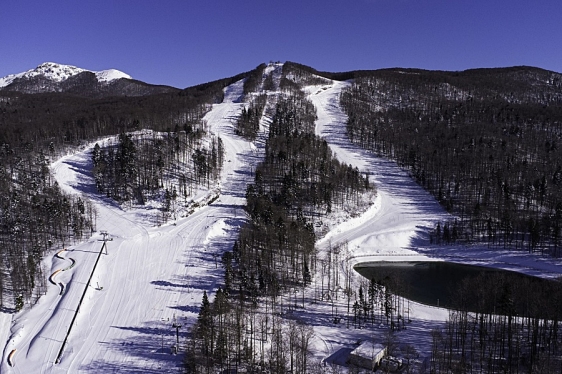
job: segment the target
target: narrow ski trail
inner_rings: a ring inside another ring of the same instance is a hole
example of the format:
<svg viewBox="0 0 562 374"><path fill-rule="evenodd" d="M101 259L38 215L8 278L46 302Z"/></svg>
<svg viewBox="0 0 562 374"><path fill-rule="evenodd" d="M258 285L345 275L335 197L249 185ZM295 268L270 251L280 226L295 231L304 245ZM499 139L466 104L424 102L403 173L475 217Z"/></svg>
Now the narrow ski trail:
<svg viewBox="0 0 562 374"><path fill-rule="evenodd" d="M361 172L368 173L370 181L374 182L377 189L377 199L373 207L360 217L338 226L317 244L323 249L329 244L348 242L353 263L375 260L380 256L395 255L417 255L416 248L427 243L425 233L439 221L448 217L434 198L419 186L402 170L394 163L350 143L346 133L347 116L339 105L340 92L351 83L334 81L330 84L322 86L311 86L307 88L308 96L317 109L318 119L316 125L316 134L324 137L339 160L358 168ZM419 258L427 258L420 253Z"/></svg>

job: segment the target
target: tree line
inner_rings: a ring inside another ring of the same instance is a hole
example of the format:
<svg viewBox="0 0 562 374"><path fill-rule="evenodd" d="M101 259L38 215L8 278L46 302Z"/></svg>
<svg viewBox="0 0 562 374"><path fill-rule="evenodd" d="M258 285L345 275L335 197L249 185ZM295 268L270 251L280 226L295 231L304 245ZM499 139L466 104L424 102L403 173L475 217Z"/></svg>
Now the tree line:
<svg viewBox="0 0 562 374"><path fill-rule="evenodd" d="M92 152L93 173L98 192L121 203L132 203L144 205L147 200L163 201L162 210L164 221L174 212L173 206L181 201L185 206L196 189L202 186L210 187L210 183L218 179L224 160L224 147L220 137L210 137L205 145L202 141L208 133L207 123L201 122L193 126L186 124L182 130L163 133L152 132L130 133L121 133L116 140L102 146L96 143Z"/></svg>
<svg viewBox="0 0 562 374"><path fill-rule="evenodd" d="M437 72L417 70L382 70L356 79L352 85L341 93L341 103L348 116L347 133L352 142L390 158L409 171L418 183L434 195L443 206L458 217L454 223L442 223L433 234L435 242L451 243L455 241L488 243L494 247L507 247L548 254L559 257L562 253L562 150L559 145L562 134L562 79L560 74L534 68L517 67L502 69L480 69L461 72Z"/></svg>
<svg viewBox="0 0 562 374"><path fill-rule="evenodd" d="M501 274L484 274L465 280L456 293L457 297L454 308L450 312L445 328L432 331L432 348L430 370L436 373L454 372L459 373L559 373L562 369L562 333L560 322L562 308L562 290L559 280L547 282L539 282L531 278L507 279Z"/></svg>
<svg viewBox="0 0 562 374"><path fill-rule="evenodd" d="M247 107L245 106L236 121L235 133L251 141L255 140L259 131L260 121L263 115L263 114L267 100L267 94L261 94L251 99Z"/></svg>
<svg viewBox="0 0 562 374"><path fill-rule="evenodd" d="M246 208L251 222L241 230L237 251L233 253L241 273L239 279L244 280L244 287L253 292L256 286L260 294L275 292L292 284L305 284L314 270L314 247L315 241L314 222L334 209L357 201L359 195L373 188L366 177L356 169L339 162L332 153L325 140L314 135L315 107L302 96L291 95L279 99L269 130L264 159L256 168L254 182L246 190Z"/></svg>

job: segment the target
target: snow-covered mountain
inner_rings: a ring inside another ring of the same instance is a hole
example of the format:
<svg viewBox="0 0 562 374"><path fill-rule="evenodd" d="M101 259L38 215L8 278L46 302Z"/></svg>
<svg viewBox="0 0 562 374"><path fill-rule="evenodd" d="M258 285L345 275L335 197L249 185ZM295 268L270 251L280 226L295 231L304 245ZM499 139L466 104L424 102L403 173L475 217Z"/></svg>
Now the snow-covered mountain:
<svg viewBox="0 0 562 374"><path fill-rule="evenodd" d="M13 74L0 78L0 91L12 91L26 93L64 92L76 95L92 97L107 96L139 96L156 93L175 91L176 89L171 87L151 85L135 80L129 75L121 71L113 69L98 71L92 71L74 66L50 62L46 62L33 69L21 73Z"/></svg>
<svg viewBox="0 0 562 374"><path fill-rule="evenodd" d="M8 75L0 79L0 87L5 87L13 83L17 79L32 79L38 76L40 76L57 83L67 80L69 78L84 72L89 72L94 73L99 82L109 82L120 78L133 79L130 75L115 69L111 69L99 71L91 71L70 65L65 65L52 62L46 62L33 69L21 73Z"/></svg>

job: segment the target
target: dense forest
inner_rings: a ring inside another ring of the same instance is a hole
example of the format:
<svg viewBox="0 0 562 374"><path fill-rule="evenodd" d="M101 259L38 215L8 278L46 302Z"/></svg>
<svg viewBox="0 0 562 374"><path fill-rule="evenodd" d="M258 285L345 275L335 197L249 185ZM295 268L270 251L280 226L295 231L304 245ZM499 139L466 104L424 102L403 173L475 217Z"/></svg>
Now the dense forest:
<svg viewBox="0 0 562 374"><path fill-rule="evenodd" d="M247 107L244 107L242 112L236 122L236 134L252 141L256 139L259 130L259 126L267 100L267 94L262 94L258 96L250 98L250 101Z"/></svg>
<svg viewBox="0 0 562 374"><path fill-rule="evenodd" d="M115 141L95 145L92 154L93 173L98 192L121 203L144 205L147 200L162 202L162 215L157 218L157 224L167 221L168 218L177 219L175 206L179 203L188 208L191 197L200 186L210 187L210 183L219 177L224 158L224 148L220 137L210 136L206 125L203 121L192 126L185 123L184 129L172 132L160 133L146 131L119 135Z"/></svg>
<svg viewBox="0 0 562 374"><path fill-rule="evenodd" d="M549 254L558 257L562 256L562 149L560 145L562 133L562 77L555 73L533 68L517 67L505 69L482 69L459 72L438 72L414 70L383 70L358 78L341 96L341 103L349 117L347 130L349 137L354 143L395 160L402 166L449 211L457 216L458 220L435 227L434 240L441 243L464 242L485 242L494 247L506 247Z"/></svg>

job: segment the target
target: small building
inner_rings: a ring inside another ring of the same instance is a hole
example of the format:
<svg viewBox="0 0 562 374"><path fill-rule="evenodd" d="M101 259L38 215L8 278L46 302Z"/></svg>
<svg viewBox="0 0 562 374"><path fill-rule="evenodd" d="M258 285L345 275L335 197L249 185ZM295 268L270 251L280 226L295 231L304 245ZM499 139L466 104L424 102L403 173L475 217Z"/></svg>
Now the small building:
<svg viewBox="0 0 562 374"><path fill-rule="evenodd" d="M369 341L365 341L350 353L349 358L349 364L354 366L363 368L368 369L372 371L379 366L382 359L387 353L387 347L380 344L374 343Z"/></svg>

